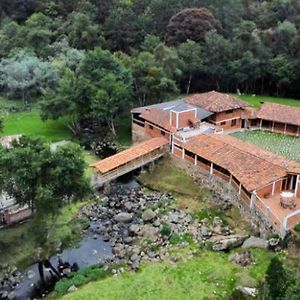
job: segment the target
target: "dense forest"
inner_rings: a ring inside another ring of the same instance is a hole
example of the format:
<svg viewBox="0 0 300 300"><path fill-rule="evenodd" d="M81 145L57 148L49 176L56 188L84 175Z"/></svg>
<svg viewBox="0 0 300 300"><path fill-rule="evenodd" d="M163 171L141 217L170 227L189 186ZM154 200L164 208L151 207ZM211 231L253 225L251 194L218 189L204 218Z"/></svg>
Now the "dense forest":
<svg viewBox="0 0 300 300"><path fill-rule="evenodd" d="M2 95L9 97L22 99L25 104L33 99L43 97L42 114L43 119L57 118L65 114L74 116L73 130L76 130L78 116L98 116L104 120L114 134L114 120L117 114L131 102L140 105L161 101L173 95L203 91L212 89L227 92L236 92L300 97L300 38L300 1L294 0L102 0L2 0L0 4L1 25L0 30L0 82Z"/></svg>

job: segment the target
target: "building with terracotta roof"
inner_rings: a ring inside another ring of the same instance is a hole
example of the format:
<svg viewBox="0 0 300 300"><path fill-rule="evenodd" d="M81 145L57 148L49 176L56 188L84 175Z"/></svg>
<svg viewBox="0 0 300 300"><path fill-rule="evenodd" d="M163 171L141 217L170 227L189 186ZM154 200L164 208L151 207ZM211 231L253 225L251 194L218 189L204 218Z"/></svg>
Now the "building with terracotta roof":
<svg viewBox="0 0 300 300"><path fill-rule="evenodd" d="M177 100L138 108L132 110L132 135L134 143L140 141L156 136L166 136L171 142L172 135L178 132L198 128L202 122L210 123L214 129L223 129L221 130L241 128L243 124L242 114L247 105L242 101L230 95L213 91L211 92L197 94Z"/></svg>
<svg viewBox="0 0 300 300"><path fill-rule="evenodd" d="M290 106L271 103L263 103L257 112L256 119L251 122L253 126L260 127L258 128L270 131L300 137L300 108L292 107Z"/></svg>
<svg viewBox="0 0 300 300"><path fill-rule="evenodd" d="M175 138L172 148L172 153L177 157L184 160L210 175L213 175L231 184L239 194L245 205L258 211L276 230L284 235L288 229L292 229L296 224L300 222L300 164L287 160L282 157L262 149L252 144L244 142L228 135L208 134L202 134L191 139L184 143L177 142ZM281 201L281 194L287 191L293 199L292 205L289 210L283 207Z"/></svg>
<svg viewBox="0 0 300 300"><path fill-rule="evenodd" d="M251 127L265 129L286 134L300 136L300 109L276 104L264 104L258 109L248 107L245 103L229 95L213 92L198 94L177 100L138 108L132 110L132 133L134 142L142 142L126 150L92 165L97 171L98 179L102 182L114 178L157 159L170 149L172 155L184 161L197 170L210 176L215 176L230 184L236 190L240 197L241 203L253 213L262 217L267 224L283 236L298 223L300 223L300 164L264 150L254 145L224 134L219 135L228 129L251 128Z"/></svg>

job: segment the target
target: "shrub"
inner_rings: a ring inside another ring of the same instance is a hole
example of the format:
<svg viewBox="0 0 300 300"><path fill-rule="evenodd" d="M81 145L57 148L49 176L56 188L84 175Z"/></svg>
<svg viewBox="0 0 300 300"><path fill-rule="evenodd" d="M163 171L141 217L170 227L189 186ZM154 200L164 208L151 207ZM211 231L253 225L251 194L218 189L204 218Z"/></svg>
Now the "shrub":
<svg viewBox="0 0 300 300"><path fill-rule="evenodd" d="M77 287L81 286L91 281L107 278L105 277L109 276L110 272L108 271L103 270L103 268L97 265L98 266L93 266L77 271L79 272L69 274L68 277L62 279L56 283L54 290L57 294L61 295L65 294L72 285L74 285Z"/></svg>
<svg viewBox="0 0 300 300"><path fill-rule="evenodd" d="M170 236L172 232L172 229L170 224L166 223L164 223L160 232L163 236Z"/></svg>
<svg viewBox="0 0 300 300"><path fill-rule="evenodd" d="M222 213L215 209L202 209L196 213L196 216L199 220L208 219L210 223L212 223L214 218L216 217L220 217L224 223L226 223L224 219L224 217Z"/></svg>
<svg viewBox="0 0 300 300"><path fill-rule="evenodd" d="M187 244L191 244L193 243L193 239L191 235L189 234L177 235L179 234L173 234L170 239L170 244L174 245L179 244L185 242L189 243Z"/></svg>
<svg viewBox="0 0 300 300"><path fill-rule="evenodd" d="M294 227L295 230L298 234L299 236L300 234L300 223L298 224Z"/></svg>

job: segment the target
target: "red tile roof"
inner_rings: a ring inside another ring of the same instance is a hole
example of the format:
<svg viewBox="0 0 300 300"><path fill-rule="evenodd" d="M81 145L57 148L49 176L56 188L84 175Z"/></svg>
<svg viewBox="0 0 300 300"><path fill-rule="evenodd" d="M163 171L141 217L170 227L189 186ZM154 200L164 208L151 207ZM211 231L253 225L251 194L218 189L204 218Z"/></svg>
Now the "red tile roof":
<svg viewBox="0 0 300 300"><path fill-rule="evenodd" d="M248 107L246 108L242 111L242 119L256 119L257 117L258 110L259 109L255 108Z"/></svg>
<svg viewBox="0 0 300 300"><path fill-rule="evenodd" d="M235 138L230 136L211 134L204 134L190 140L185 146L186 149L228 170L231 174L237 178L248 191L252 191L262 187L270 183L279 178L286 176L288 172L296 173L300 173L300 165L294 162L289 161L277 155L263 150L255 145L241 141Z"/></svg>
<svg viewBox="0 0 300 300"><path fill-rule="evenodd" d="M151 108L147 109L139 116L145 120L150 122L168 131L172 132L176 132L176 128L171 126L170 123L170 113L169 111L165 111L161 109L157 108Z"/></svg>
<svg viewBox="0 0 300 300"><path fill-rule="evenodd" d="M209 92L198 94L184 98L184 102L203 108L212 112L221 112L233 109L245 108L247 105L246 103L232 96L227 94L221 93L214 91L210 91L212 92Z"/></svg>
<svg viewBox="0 0 300 300"><path fill-rule="evenodd" d="M138 144L128 149L95 163L89 166L97 169L100 173L104 174L134 160L147 154L168 144L168 140L159 136L158 138L153 138L144 142Z"/></svg>
<svg viewBox="0 0 300 300"><path fill-rule="evenodd" d="M260 120L261 119L272 121L289 124L296 125L300 126L300 108L299 108L283 105L271 103L264 103L260 108L257 116Z"/></svg>

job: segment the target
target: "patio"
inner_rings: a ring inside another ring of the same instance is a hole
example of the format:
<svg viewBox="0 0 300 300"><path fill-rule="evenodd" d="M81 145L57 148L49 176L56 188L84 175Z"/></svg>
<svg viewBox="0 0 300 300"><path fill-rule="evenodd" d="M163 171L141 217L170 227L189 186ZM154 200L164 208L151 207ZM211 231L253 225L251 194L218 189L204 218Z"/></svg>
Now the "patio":
<svg viewBox="0 0 300 300"><path fill-rule="evenodd" d="M295 205L293 208L283 208L281 204L281 195L279 193L267 198L259 198L257 204L264 214L269 215L269 220L279 229L283 223L283 226L286 220L286 229L292 229L296 224L300 223L300 198L293 198ZM287 216L290 216L287 220L286 219ZM259 199L261 202L263 203L259 203ZM296 213L291 216L290 215Z"/></svg>

